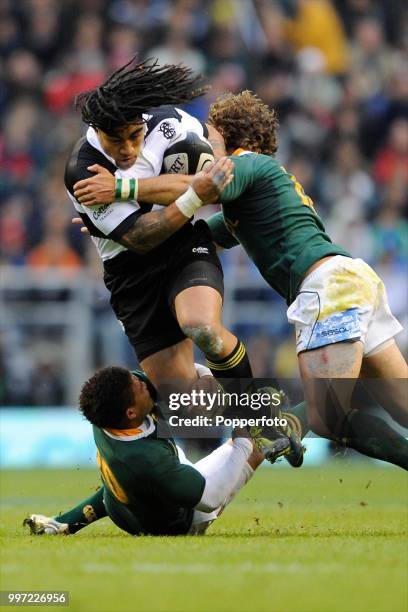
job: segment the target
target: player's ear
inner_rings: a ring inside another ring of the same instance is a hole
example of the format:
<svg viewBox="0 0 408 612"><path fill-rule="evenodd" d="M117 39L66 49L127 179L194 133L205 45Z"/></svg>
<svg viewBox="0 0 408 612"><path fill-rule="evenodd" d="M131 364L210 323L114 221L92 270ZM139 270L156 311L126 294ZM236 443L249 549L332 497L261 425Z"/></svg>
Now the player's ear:
<svg viewBox="0 0 408 612"><path fill-rule="evenodd" d="M136 411L135 407L131 406L132 407L127 408L126 412L126 416L130 421L139 416L138 415L137 410Z"/></svg>

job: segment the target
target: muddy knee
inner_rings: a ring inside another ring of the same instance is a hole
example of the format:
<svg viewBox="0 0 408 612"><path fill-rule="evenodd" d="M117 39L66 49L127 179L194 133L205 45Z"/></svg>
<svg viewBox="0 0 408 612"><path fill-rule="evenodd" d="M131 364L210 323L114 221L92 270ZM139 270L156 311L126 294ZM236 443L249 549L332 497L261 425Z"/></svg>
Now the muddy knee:
<svg viewBox="0 0 408 612"><path fill-rule="evenodd" d="M214 325L201 323L193 323L191 324L186 324L182 326L182 330L185 335L193 341L195 345L199 347L209 358L215 359L219 358L222 354L224 346L221 334L221 330Z"/></svg>

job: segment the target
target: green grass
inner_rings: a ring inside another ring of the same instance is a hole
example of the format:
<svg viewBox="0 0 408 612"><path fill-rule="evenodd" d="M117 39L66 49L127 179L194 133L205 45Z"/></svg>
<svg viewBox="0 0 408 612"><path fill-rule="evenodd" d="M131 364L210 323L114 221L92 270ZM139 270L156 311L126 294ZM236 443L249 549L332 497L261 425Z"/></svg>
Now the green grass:
<svg viewBox="0 0 408 612"><path fill-rule="evenodd" d="M127 611L154 612L159 611L264 612L381 612L405 612L408 608L407 583L408 552L407 541L407 479L404 472L396 468L380 468L368 463L353 464L343 461L329 464L321 468L289 469L261 469L204 537L152 538L133 538L121 532L106 519L71 537L29 537L20 525L28 512L55 514L88 495L99 481L94 470L22 471L5 471L1 480L1 589L6 590L70 590L70 610L89 612Z"/></svg>

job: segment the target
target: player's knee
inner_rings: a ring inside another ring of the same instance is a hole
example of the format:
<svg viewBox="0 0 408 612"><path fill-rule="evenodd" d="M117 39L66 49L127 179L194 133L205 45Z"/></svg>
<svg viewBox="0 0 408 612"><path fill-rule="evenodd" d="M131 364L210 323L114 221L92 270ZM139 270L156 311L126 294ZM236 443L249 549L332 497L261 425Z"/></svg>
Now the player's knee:
<svg viewBox="0 0 408 612"><path fill-rule="evenodd" d="M221 330L217 325L208 323L198 322L194 323L190 323L182 325L182 332L189 338L209 357L216 358L222 354L223 350L223 342L221 334Z"/></svg>

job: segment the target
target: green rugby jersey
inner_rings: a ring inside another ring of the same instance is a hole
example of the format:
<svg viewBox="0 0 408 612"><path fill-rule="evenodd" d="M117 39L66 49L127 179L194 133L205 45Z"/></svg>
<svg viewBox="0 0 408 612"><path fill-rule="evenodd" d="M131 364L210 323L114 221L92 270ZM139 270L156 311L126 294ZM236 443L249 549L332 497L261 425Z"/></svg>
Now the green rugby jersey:
<svg viewBox="0 0 408 612"><path fill-rule="evenodd" d="M118 516L131 512L132 516L132 527L128 531L135 534L174 535L187 533L191 525L194 509L201 499L205 484L205 479L195 468L180 463L175 445L172 439L157 439L157 431L154 419L149 416L140 428L123 430L105 429L93 426L93 433L98 452L98 461L103 481L115 503Z"/></svg>
<svg viewBox="0 0 408 612"><path fill-rule="evenodd" d="M221 247L230 248L240 243L270 286L286 299L288 304L293 302L306 272L311 265L322 258L331 255L342 255L351 257L349 253L339 246L332 243L314 209L312 200L306 195L294 176L288 173L273 157L239 150L241 152L230 157L234 163L234 179L221 194L222 211L207 219L214 241Z"/></svg>

